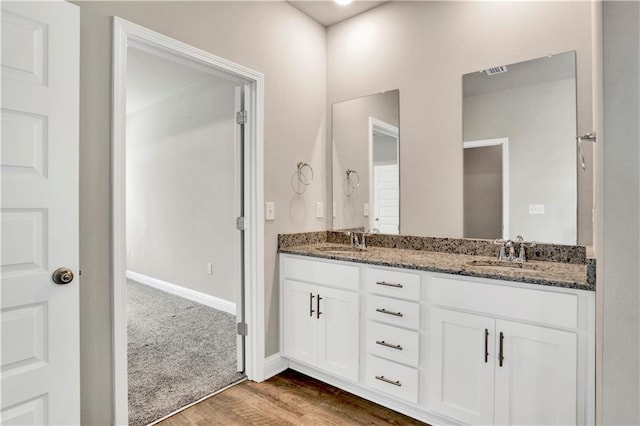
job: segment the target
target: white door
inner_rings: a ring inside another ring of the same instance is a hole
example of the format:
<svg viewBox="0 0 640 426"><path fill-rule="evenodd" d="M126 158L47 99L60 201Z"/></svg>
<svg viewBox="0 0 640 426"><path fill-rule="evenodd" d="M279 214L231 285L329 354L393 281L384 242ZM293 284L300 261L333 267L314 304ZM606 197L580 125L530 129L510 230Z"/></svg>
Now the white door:
<svg viewBox="0 0 640 426"><path fill-rule="evenodd" d="M320 313L318 334L319 338L318 351L318 367L324 370L349 380L357 381L359 373L359 293L320 287L317 287L317 296L320 300L318 307Z"/></svg>
<svg viewBox="0 0 640 426"><path fill-rule="evenodd" d="M575 333L506 321L497 320L496 331L503 334L503 352L504 360L501 368L497 363L495 377L495 423L499 425L513 424L548 425L576 425L577 401L577 383L576 379L577 351L577 337Z"/></svg>
<svg viewBox="0 0 640 426"><path fill-rule="evenodd" d="M2 247L1 292L2 370L1 377L2 399L0 420L2 424L80 424L79 367L78 240L78 120L79 72L79 7L65 2L2 2ZM76 277L69 284L61 285L52 282L52 272L61 267L69 268Z"/></svg>
<svg viewBox="0 0 640 426"><path fill-rule="evenodd" d="M318 321L317 314L317 294L315 286L295 281L285 280L283 289L284 317L284 353L289 358L313 365L317 364Z"/></svg>
<svg viewBox="0 0 640 426"><path fill-rule="evenodd" d="M372 228L378 229L380 233L389 234L399 234L399 168L397 163L392 165L374 166L374 186L373 190L374 198L373 202L374 206L374 221Z"/></svg>
<svg viewBox="0 0 640 426"><path fill-rule="evenodd" d="M493 335L495 320L485 317L435 308L431 308L431 327L429 390L429 407L435 411L469 424L493 424L494 398L494 379L495 339Z"/></svg>

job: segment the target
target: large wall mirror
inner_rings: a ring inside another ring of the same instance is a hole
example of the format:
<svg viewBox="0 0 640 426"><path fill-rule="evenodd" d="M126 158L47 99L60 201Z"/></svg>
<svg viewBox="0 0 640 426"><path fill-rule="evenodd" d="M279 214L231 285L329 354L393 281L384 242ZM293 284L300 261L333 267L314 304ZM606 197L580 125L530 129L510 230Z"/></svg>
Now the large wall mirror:
<svg viewBox="0 0 640 426"><path fill-rule="evenodd" d="M364 229L370 232L378 232L397 235L400 231L400 171L399 156L400 144L399 121L399 90L394 90L333 104L332 116L333 130L332 163L334 229Z"/></svg>
<svg viewBox="0 0 640 426"><path fill-rule="evenodd" d="M576 118L576 72L575 51L502 66L463 75L464 238L512 238L518 233L530 240L568 244L577 244L577 193Z"/></svg>

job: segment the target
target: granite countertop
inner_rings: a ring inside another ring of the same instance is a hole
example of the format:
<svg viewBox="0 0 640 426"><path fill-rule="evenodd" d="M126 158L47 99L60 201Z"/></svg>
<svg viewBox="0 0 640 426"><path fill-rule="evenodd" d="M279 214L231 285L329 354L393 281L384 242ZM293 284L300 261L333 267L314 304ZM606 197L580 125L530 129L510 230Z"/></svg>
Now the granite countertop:
<svg viewBox="0 0 640 426"><path fill-rule="evenodd" d="M495 257L449 253L408 249L380 247L371 246L362 251L350 251L349 245L323 242L282 247L278 251L283 253L384 266L485 278L594 291L595 283L593 279L588 278L587 265L544 261L527 261L522 269L518 268L518 264L514 264L514 268L505 268L498 266L479 266L478 263L489 263L497 261ZM347 251L338 252L326 250L338 250L342 249Z"/></svg>

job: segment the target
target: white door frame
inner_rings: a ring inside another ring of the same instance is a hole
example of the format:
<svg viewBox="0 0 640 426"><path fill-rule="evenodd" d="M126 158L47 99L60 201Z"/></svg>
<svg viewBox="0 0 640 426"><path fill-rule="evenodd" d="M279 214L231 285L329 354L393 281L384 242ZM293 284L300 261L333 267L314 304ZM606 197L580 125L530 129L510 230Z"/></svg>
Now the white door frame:
<svg viewBox="0 0 640 426"><path fill-rule="evenodd" d="M373 185L374 181L373 162L373 133L374 129L389 136L395 137L396 141L396 155L398 167L398 173L400 170L399 139L399 128L395 126L373 117L369 117L368 124L368 157L369 179L369 198L368 202L369 206L369 229L371 233L375 226L375 206L373 202L374 198L374 192ZM398 234L400 231L400 222L398 225ZM399 206L400 204L400 195L399 193L398 198Z"/></svg>
<svg viewBox="0 0 640 426"><path fill-rule="evenodd" d="M498 138L482 140L464 141L463 144L463 149L496 146L500 145L502 148L502 218L502 237L505 241L509 239L509 199L509 178L510 174L509 169L509 140L506 136L505 138Z"/></svg>
<svg viewBox="0 0 640 426"><path fill-rule="evenodd" d="M113 336L114 424L128 424L128 414L126 291L126 217L125 178L127 51L130 44L147 46L155 50L199 64L206 70L243 82L248 94L249 105L245 105L249 120L245 127L245 152L244 165L245 187L245 215L249 222L244 234L245 250L245 316L249 332L246 338L245 352L246 356L245 373L250 380L264 381L264 223L260 220L263 216L263 154L264 78L262 74L115 16L113 30L112 155L112 268Z"/></svg>

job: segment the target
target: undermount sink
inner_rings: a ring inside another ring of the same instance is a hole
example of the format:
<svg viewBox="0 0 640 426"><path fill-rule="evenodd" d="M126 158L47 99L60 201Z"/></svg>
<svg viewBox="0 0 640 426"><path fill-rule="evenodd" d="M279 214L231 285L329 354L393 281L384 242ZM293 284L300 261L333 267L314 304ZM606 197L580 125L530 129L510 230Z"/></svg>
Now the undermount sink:
<svg viewBox="0 0 640 426"><path fill-rule="evenodd" d="M355 253L359 253L366 252L366 249L362 249L354 247L346 246L344 247L322 247L315 249L318 251L327 253L338 254Z"/></svg>
<svg viewBox="0 0 640 426"><path fill-rule="evenodd" d="M477 267L495 268L499 269L508 270L516 270L520 271L524 270L529 271L537 271L537 266L533 264L500 261L496 260L474 260L467 262L467 265Z"/></svg>

